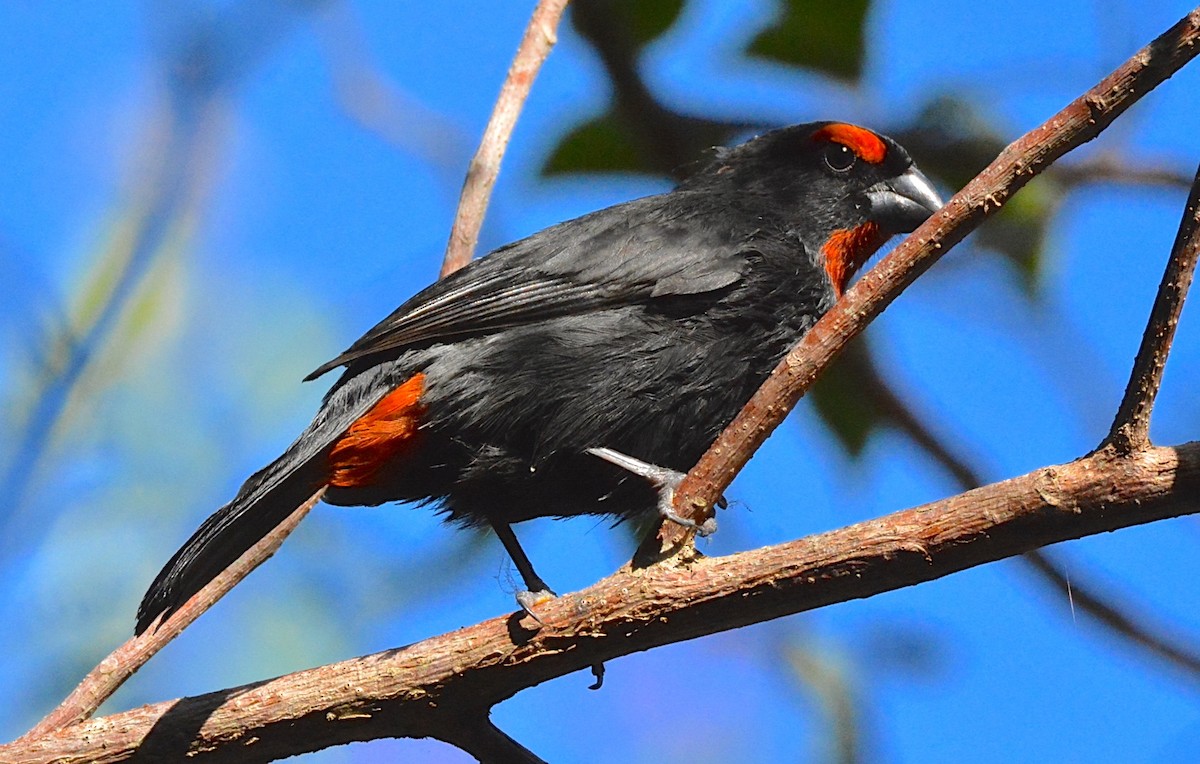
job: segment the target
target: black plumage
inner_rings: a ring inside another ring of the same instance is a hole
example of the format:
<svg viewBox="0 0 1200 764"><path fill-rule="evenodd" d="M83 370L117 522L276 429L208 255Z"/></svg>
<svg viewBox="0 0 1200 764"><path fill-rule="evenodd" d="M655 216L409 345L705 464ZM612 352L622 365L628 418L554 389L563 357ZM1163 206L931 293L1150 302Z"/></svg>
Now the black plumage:
<svg viewBox="0 0 1200 764"><path fill-rule="evenodd" d="M508 525L534 517L608 513L625 519L656 508L656 492L647 482L586 452L604 446L677 471L688 470L785 353L835 301L847 278L888 234L911 230L936 207L936 195L901 147L860 127L816 122L778 130L717 154L716 158L673 191L610 207L554 226L499 249L419 293L310 378L346 365L313 422L281 458L249 479L235 499L210 518L160 572L138 611L138 633L174 610L330 479L330 455L343 434L397 387L422 374L418 430L399 455L362 484L329 486L324 499L333 504L376 504L392 501L436 502L454 522L492 525L522 564ZM833 259L847 260L845 270L830 267ZM867 232L841 240L839 232Z"/></svg>

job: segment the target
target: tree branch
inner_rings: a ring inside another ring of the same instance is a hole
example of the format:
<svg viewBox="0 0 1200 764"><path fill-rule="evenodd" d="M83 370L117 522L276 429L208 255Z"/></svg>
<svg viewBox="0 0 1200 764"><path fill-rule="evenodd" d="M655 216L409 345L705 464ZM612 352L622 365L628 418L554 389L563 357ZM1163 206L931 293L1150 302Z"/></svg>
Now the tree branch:
<svg viewBox="0 0 1200 764"><path fill-rule="evenodd" d="M453 723L450 730L443 734L439 733L438 738L465 751L484 764L545 764L547 763L496 727L487 716L485 712L482 718L476 719L467 718Z"/></svg>
<svg viewBox="0 0 1200 764"><path fill-rule="evenodd" d="M940 501L800 540L720 558L680 557L648 569L626 568L583 591L558 598L538 608L545 626L533 632L524 628L520 613L501 617L409 646L202 696L154 704L75 725L57 733L0 747L0 760L14 764L59 761L125 761L136 755L150 760L265 761L353 741L402 736L425 737L444 727L448 717L490 707L527 687L631 653L919 583L1056 542L1200 510L1200 441L1173 448L1151 448L1124 456L1107 448L1065 465L1050 467Z"/></svg>
<svg viewBox="0 0 1200 764"><path fill-rule="evenodd" d="M591 45L604 69L612 90L612 107L609 114L624 133L636 155L636 163L645 170L681 180L693 171L698 156L728 142L737 133L762 127L762 122L729 121L680 113L662 103L649 88L638 65L641 52L634 30L638 25L633 4L614 3L607 0L577 0L573 7L572 24L581 37Z"/></svg>
<svg viewBox="0 0 1200 764"><path fill-rule="evenodd" d="M53 732L86 719L131 676L153 656L255 569L274 554L285 539L323 496L326 489L322 488L177 610L170 618L141 635L130 638L92 669L63 702L20 739L26 740Z"/></svg>
<svg viewBox="0 0 1200 764"><path fill-rule="evenodd" d="M1188 672L1193 680L1200 678L1200 657L1187 649L1157 635L1146 626L1144 618L1136 618L1099 597L1088 588L1082 588L1072 582L1058 564L1043 550L1033 550L1021 557L1042 580L1049 583L1075 606L1086 612L1107 629L1162 659Z"/></svg>
<svg viewBox="0 0 1200 764"><path fill-rule="evenodd" d="M497 178L504 153L518 117L538 72L557 39L557 27L569 0L539 0L531 18L494 108L479 148L470 163L441 271L442 278L469 263L477 243L491 192Z"/></svg>
<svg viewBox="0 0 1200 764"><path fill-rule="evenodd" d="M21 738L28 739L54 731L87 718L131 676L155 654L259 565L271 556L324 494L323 488L300 507L156 629L128 640L97 665L59 706ZM568 0L541 0L535 9L499 97L480 147L471 163L442 272L444 276L469 262L507 142L539 68L556 40L556 28Z"/></svg>
<svg viewBox="0 0 1200 764"><path fill-rule="evenodd" d="M1106 442L1124 453L1149 445L1149 420L1186 295L1192 280L1200 247L1200 168L1198 168L1171 253L1134 364L1130 379Z"/></svg>
<svg viewBox="0 0 1200 764"><path fill-rule="evenodd" d="M950 200L947 205L866 273L791 351L685 478L674 496L677 513L700 521L710 514L722 492L820 374L852 339L889 305L911 283L949 249L1000 208L1014 192L1064 154L1095 137L1130 106L1200 53L1200 9L1194 10L1101 81L1040 126L1022 136ZM674 523L665 523L639 549L640 563L649 563L690 542L691 532Z"/></svg>
<svg viewBox="0 0 1200 764"><path fill-rule="evenodd" d="M1114 153L1108 153L1080 162L1056 164L1053 174L1055 180L1069 187L1095 183L1115 183L1129 185L1189 188L1191 180L1186 173L1167 166L1136 164Z"/></svg>
<svg viewBox="0 0 1200 764"><path fill-rule="evenodd" d="M487 709L525 687L632 652L920 582L1058 541L1195 511L1195 497L1200 486L1200 443L1172 449L1102 450L1070 464L1044 470L839 531L721 559L704 559L693 551L650 569L626 569L584 591L547 604L538 612L549 626L537 632L524 631L516 614L409 647L196 698L157 704L0 747L0 755L21 762L73 756L117 762L135 754L150 757L208 756L213 760L264 761L343 742L386 736L424 736L464 709ZM740 468L839 351L903 289L1049 163L1098 134L1125 109L1196 55L1200 20L1198 9L1041 127L1011 145L940 212L861 279L787 357L676 492L681 514L705 513ZM518 71L527 43L548 53L555 27L535 24L543 10L557 22L564 0L539 4L506 84L527 92L537 69ZM472 161L459 220L471 219L465 200L478 183L486 200L506 138ZM465 240L456 222L450 249L460 240L469 256L483 216L480 206L473 233ZM671 526L662 535L664 541L687 540ZM449 251L444 269L455 267Z"/></svg>
<svg viewBox="0 0 1200 764"><path fill-rule="evenodd" d="M1146 618L1135 616L1124 603L1102 595L1084 580L1071 581L1060 563L1044 550L1031 550L1018 558L1034 575L1070 601L1073 610L1078 609L1113 634L1190 674L1193 680L1200 679L1200 655L1166 635L1158 634L1146 624ZM854 377L860 380L869 400L879 406L885 420L894 424L948 472L964 491L983 485L984 481L971 465L956 455L921 420L880 374L869 354L856 351L862 344L852 347L842 361L855 357Z"/></svg>

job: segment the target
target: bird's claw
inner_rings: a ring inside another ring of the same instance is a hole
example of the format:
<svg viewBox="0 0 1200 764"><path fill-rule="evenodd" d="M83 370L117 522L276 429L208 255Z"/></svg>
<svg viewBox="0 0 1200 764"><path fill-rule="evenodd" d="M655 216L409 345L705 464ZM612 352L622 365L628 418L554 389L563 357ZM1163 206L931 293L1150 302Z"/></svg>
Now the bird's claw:
<svg viewBox="0 0 1200 764"><path fill-rule="evenodd" d="M717 528L715 517L710 517L700 523L678 515L673 508L674 491L672 487L662 487L660 491L658 510L660 516L681 526L693 530L699 537L706 537L714 533Z"/></svg>
<svg viewBox="0 0 1200 764"><path fill-rule="evenodd" d="M588 448L588 453L629 471L644 478L658 489L658 500L657 509L660 516L692 531L703 538L716 532L717 524L714 517L709 517L702 523L698 523L675 512L674 507L675 490L686 476L685 473L646 462L618 451L606 447ZM724 497L717 504L724 506Z"/></svg>
<svg viewBox="0 0 1200 764"><path fill-rule="evenodd" d="M516 602L522 610L539 624L544 626L545 624L538 615L534 612L533 608L557 597L555 593L547 588L543 588L538 591L530 591L526 590L518 592L515 596Z"/></svg>

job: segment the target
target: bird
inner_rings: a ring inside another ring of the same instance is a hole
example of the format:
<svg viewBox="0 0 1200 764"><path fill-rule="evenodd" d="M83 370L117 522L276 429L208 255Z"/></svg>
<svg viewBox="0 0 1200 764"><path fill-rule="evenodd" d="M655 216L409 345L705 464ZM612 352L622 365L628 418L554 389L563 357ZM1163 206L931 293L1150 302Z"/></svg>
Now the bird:
<svg viewBox="0 0 1200 764"><path fill-rule="evenodd" d="M495 250L416 294L306 380L343 367L311 423L279 458L247 479L233 499L210 516L163 567L140 602L134 631L139 636L162 622L317 491L333 505L432 504L451 522L465 527L491 527L514 562L526 588L516 598L525 611L552 594L521 547L511 526L534 517L608 515L618 521L672 515L662 485L690 469L787 352L841 296L855 272L892 236L912 231L943 205L937 191L903 147L883 134L847 122L813 122L774 129L732 147L717 148L671 191L614 205L556 225Z"/></svg>

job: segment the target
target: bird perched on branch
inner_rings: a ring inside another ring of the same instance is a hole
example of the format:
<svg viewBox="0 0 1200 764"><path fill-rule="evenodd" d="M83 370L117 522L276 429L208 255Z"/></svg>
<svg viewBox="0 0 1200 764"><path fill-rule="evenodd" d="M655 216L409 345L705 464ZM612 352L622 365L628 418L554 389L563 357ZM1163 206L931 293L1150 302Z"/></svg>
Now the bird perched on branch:
<svg viewBox="0 0 1200 764"><path fill-rule="evenodd" d="M501 248L421 291L308 379L345 366L311 424L279 459L249 478L232 501L208 518L159 573L140 604L135 628L139 634L171 614L317 491L332 505L374 505L394 501L433 503L454 523L491 526L513 559L528 590L517 597L525 609L549 591L518 544L511 525L534 517L597 514L627 519L657 511L673 516L657 489L694 464L793 344L835 303L853 274L889 237L913 229L942 205L937 193L899 144L864 128L834 121L785 127L724 150L671 192L626 202L559 224Z"/></svg>

